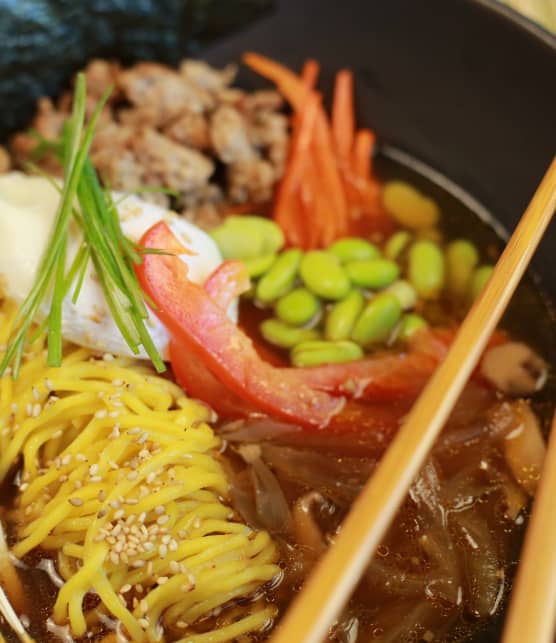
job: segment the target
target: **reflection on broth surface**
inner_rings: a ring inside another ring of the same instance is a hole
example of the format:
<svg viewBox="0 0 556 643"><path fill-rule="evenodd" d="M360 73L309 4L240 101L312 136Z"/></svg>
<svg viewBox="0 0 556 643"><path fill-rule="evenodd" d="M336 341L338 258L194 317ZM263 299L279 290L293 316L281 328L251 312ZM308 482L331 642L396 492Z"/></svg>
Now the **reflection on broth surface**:
<svg viewBox="0 0 556 643"><path fill-rule="evenodd" d="M443 359L459 324L495 262L502 244L492 229L463 203L423 175L382 155L369 164L373 137L369 130L354 131L355 170L343 158L342 101L335 100L331 131L337 139L332 166L318 157L340 188L319 202L318 194L293 191L289 205L310 202L324 218L328 197L345 197L348 222L334 221L314 231L276 210L273 222L238 212L234 199L245 176L237 169L246 159L229 157L239 149L220 127L225 120L257 162L274 165L265 196L246 204L268 208L268 192L283 172L287 127L277 92L246 93L229 87L234 70L217 71L190 63L181 69L189 91L196 73L214 84L195 89L205 127L218 111L219 143L191 142L228 166L228 200L211 201L217 221L204 222L224 259L201 285L190 279L180 258L184 248L160 221L144 234L141 244L149 250L129 273L157 307L159 323L167 333L173 374L162 377L144 362L63 343L61 370L47 364L44 333L24 349L19 377L13 381L8 369L0 379L0 478L3 501L0 516L10 550L0 566L0 579L25 627L37 641L266 641L321 554L334 542L345 515L436 366ZM525 279L489 346L487 356L470 380L432 452L328 640L341 643L493 640L511 587L531 497L535 494L555 392L550 365L556 362L552 312L533 283ZM149 113L136 95L143 72L157 89L163 108L171 87L184 89L178 73L149 64L129 72L101 64L100 69L126 81L111 99L109 129L151 117L154 136L177 135L166 112ZM165 204L201 210L211 174L195 202L182 183L179 196L158 195ZM3 295L0 324L0 343L8 344L16 304ZM308 115L287 95L295 110L292 159L299 143L295 128L307 126ZM280 150L275 150L261 121L278 129ZM306 85L319 70L311 60L302 73ZM302 164L310 193L319 176ZM351 81L346 71L339 73L339 97ZM171 297L162 303L154 285L168 286ZM18 639L2 620L0 628L7 642ZM17 137L15 150L25 156L28 139ZM228 314L239 299L239 325ZM291 158L281 187L288 186ZM265 66L255 55L250 64Z"/></svg>

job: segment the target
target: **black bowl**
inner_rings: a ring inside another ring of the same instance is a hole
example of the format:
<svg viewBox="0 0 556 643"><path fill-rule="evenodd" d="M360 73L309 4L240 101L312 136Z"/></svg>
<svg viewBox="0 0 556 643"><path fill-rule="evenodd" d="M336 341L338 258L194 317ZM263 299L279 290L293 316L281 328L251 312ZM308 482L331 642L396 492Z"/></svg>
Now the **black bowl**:
<svg viewBox="0 0 556 643"><path fill-rule="evenodd" d="M309 55L321 61L325 91L329 94L334 71L343 66L352 68L356 75L358 121L376 130L383 152L390 156L415 165L461 199L479 214L491 214L507 230L513 228L556 151L556 38L499 3L482 0L346 0L277 0L275 9L241 31L204 47L200 54L211 62L221 64L238 59L243 51L251 49L272 56L297 69ZM53 67L51 59L35 67L0 44L0 138L8 134L6 123L22 126L31 113L37 92L57 93L80 64L93 55L114 56L127 61L149 58L172 63L191 52L191 36L198 36L182 12L180 21L162 15L171 4L173 12L188 3L169 0L148 6L157 6L160 17L153 36L152 14L138 11L123 29L114 27L106 37L68 41ZM549 297L556 302L556 278L552 271L556 231L553 226L547 233L533 264ZM2 94L2 82L10 73L18 76L17 95ZM500 619L477 640L498 641L500 636ZM266 7L266 0L238 0L246 8L251 2L258 10ZM244 70L240 81L247 85L260 81ZM103 29L113 20L122 20L122 12L104 18ZM252 6L243 17L253 17ZM224 8L226 0L212 2ZM36 0L37 7L49 3Z"/></svg>

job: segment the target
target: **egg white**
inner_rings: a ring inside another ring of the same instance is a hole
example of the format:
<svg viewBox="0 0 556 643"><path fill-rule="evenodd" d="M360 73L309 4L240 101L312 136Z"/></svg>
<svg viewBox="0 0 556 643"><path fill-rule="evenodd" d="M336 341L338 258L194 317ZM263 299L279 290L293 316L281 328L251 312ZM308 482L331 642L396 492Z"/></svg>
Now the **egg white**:
<svg viewBox="0 0 556 643"><path fill-rule="evenodd" d="M59 192L48 180L13 172L0 176L0 277L5 294L20 304L33 285L41 259L47 245L60 199ZM215 242L201 229L172 212L134 196L125 196L117 206L123 231L130 240L138 242L146 230L161 220L166 221L174 233L194 255L183 255L179 258L188 265L188 278L201 285L223 260ZM63 302L62 323L63 338L97 351L129 356L133 355L114 322L90 261L77 303L71 303L72 291ZM168 332L151 311L147 326L155 345L164 359L168 358ZM82 240L82 234L75 222L70 221L67 257L68 267L77 252ZM228 314L233 321L237 321L237 300L228 309ZM38 316L46 316L49 309L49 302L45 302ZM147 358L143 349L136 357ZM114 194L117 203L122 195Z"/></svg>

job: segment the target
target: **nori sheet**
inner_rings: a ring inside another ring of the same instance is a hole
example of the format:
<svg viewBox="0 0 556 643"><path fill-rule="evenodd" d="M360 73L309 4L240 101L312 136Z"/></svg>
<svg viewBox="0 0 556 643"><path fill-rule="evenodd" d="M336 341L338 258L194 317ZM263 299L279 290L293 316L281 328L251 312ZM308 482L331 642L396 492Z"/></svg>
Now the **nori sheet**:
<svg viewBox="0 0 556 643"><path fill-rule="evenodd" d="M265 13L273 5L271 0L77 0L0 0L0 140L27 123L32 115L35 100L42 95L57 95L67 83L69 77L92 57L116 58L127 63L139 60L154 60L174 64L187 55L196 55L204 45L238 30Z"/></svg>

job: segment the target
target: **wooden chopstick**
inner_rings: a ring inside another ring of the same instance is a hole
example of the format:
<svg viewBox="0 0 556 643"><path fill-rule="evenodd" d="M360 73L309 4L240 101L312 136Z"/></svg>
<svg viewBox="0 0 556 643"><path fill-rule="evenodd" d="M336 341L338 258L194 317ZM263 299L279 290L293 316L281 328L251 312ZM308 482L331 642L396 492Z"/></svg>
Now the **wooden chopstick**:
<svg viewBox="0 0 556 643"><path fill-rule="evenodd" d="M502 643L523 643L529 641L536 643L553 643L556 630L556 413L552 423L550 438L541 478L527 531L520 564L511 597L509 611L504 630Z"/></svg>
<svg viewBox="0 0 556 643"><path fill-rule="evenodd" d="M421 468L435 440L472 372L522 276L556 208L556 161L555 157L500 258L487 285L465 319L445 359L432 377L370 479L361 492L343 524L335 543L323 556L272 637L272 643L321 643L349 597L405 496L411 483Z"/></svg>

